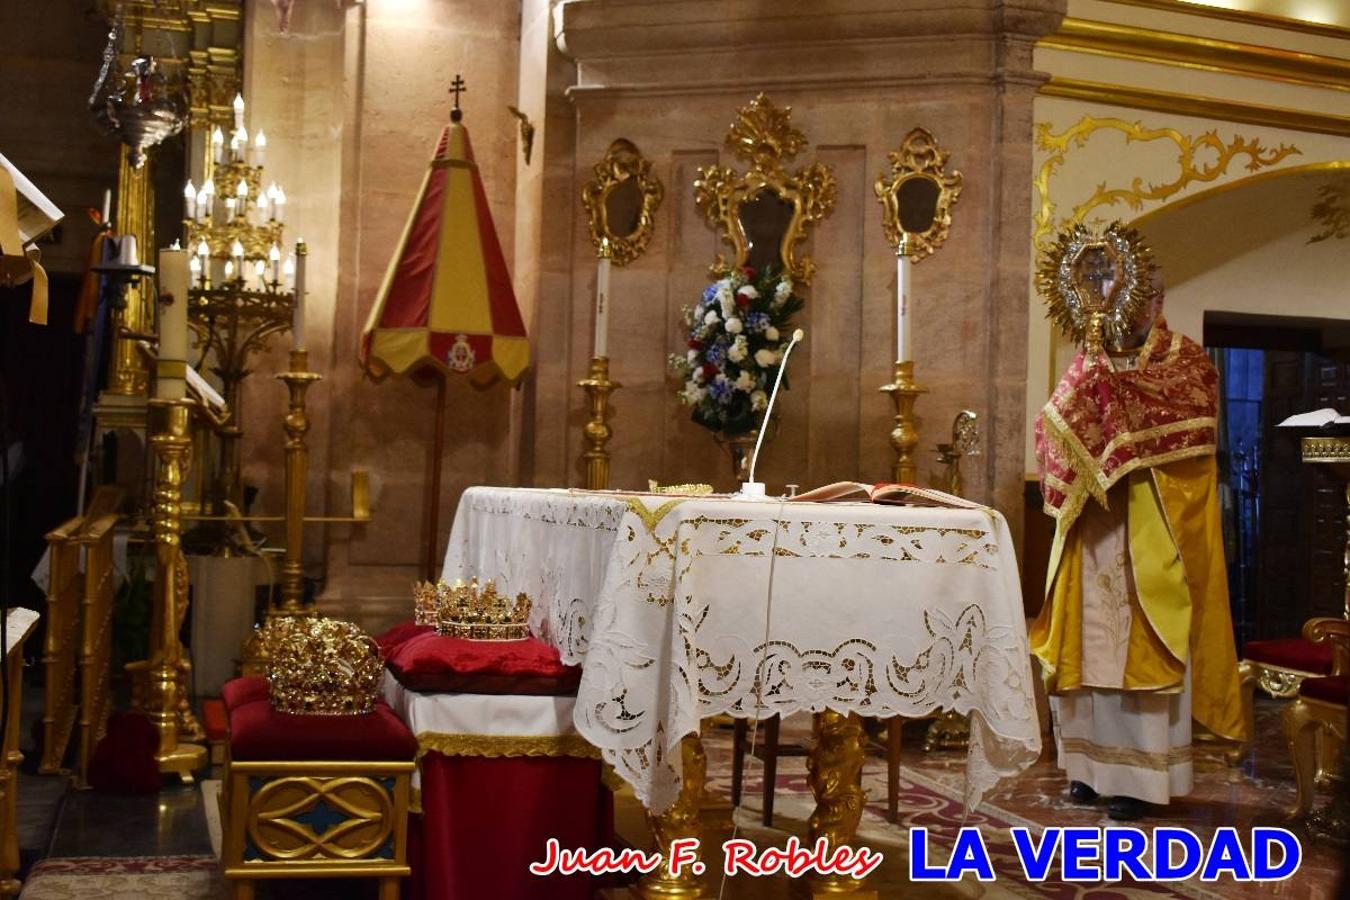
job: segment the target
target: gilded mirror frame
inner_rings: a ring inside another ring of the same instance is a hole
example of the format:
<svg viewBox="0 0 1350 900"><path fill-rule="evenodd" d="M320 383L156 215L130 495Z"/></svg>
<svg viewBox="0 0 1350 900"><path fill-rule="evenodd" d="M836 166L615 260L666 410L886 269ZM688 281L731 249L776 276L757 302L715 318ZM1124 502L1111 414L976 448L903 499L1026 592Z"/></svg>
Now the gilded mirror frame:
<svg viewBox="0 0 1350 900"><path fill-rule="evenodd" d="M899 150L888 152L892 170L877 177L874 187L876 196L883 207L882 219L885 236L892 246L899 247L902 234L907 238L907 251L911 260L916 262L932 254L948 237L951 225L951 210L961 194L963 178L961 171L948 172L946 167L950 154L941 148L932 134L926 128L916 127L906 135ZM933 219L929 227L923 232L904 231L902 227L899 200L900 189L907 182L918 177L934 182L938 190Z"/></svg>
<svg viewBox="0 0 1350 900"><path fill-rule="evenodd" d="M593 167L594 179L582 187L581 198L588 217L591 240L600 255L607 240L613 264L623 267L644 253L654 234L654 215L664 196L664 187L652 170L651 162L645 158L633 143L622 137L612 142L604 158ZM636 184L642 198L636 230L627 235L616 234L609 228L607 200L613 191L630 181Z"/></svg>
<svg viewBox="0 0 1350 900"><path fill-rule="evenodd" d="M777 108L762 92L748 105L740 109L727 134L724 146L751 166L743 175L726 166L700 167L695 186L695 202L708 221L734 253L731 262L720 252L709 271L717 279L746 264L751 249L739 213L742 205L768 190L793 207L791 217L780 241L778 255L783 271L796 281L809 283L816 267L810 257L797 255L797 245L807 238L810 228L831 212L838 192L832 167L818 162L789 174L783 164L793 158L807 142L804 134L791 124L791 107Z"/></svg>

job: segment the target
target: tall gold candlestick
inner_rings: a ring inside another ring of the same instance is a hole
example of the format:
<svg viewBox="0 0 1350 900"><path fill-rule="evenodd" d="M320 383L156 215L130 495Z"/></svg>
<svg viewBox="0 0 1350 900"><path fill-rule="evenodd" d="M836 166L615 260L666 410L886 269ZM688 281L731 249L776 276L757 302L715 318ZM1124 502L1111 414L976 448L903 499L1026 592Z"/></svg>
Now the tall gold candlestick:
<svg viewBox="0 0 1350 900"><path fill-rule="evenodd" d="M188 662L178 635L188 608L188 571L180 544L182 486L190 458L192 442L189 421L193 400L151 400L152 408L161 412L162 422L149 441L159 461L154 487L153 518L157 568L147 678L143 707L159 735L159 746L155 757L161 772L175 772L185 781L191 781L191 773L205 765L206 749L201 745L183 742L181 731L190 730L193 721L185 692Z"/></svg>
<svg viewBox="0 0 1350 900"><path fill-rule="evenodd" d="M913 454L919 442L919 435L914 412L914 406L918 396L927 391L913 380L913 360L896 361L893 382L879 389L883 392L889 393L896 406L895 428L890 432L890 442L897 454L893 469L893 480L902 483L917 483L917 467Z"/></svg>
<svg viewBox="0 0 1350 900"><path fill-rule="evenodd" d="M281 603L276 611L282 615L308 614L313 611L305 606L303 597L304 587L302 554L308 460L308 450L305 438L310 426L306 408L306 392L311 385L321 379L322 375L308 371L308 351L294 348L290 353L289 370L276 376L285 383L290 395L288 412L283 423L287 439L285 446L286 546L282 577Z"/></svg>
<svg viewBox="0 0 1350 900"><path fill-rule="evenodd" d="M598 356L591 359L589 377L578 382L578 386L584 389L588 397L589 417L584 427L584 435L589 448L581 455L586 465L586 488L593 490L608 489L610 472L610 456L605 447L612 436L612 429L608 423L609 409L609 394L622 385L609 379L609 361L607 357Z"/></svg>

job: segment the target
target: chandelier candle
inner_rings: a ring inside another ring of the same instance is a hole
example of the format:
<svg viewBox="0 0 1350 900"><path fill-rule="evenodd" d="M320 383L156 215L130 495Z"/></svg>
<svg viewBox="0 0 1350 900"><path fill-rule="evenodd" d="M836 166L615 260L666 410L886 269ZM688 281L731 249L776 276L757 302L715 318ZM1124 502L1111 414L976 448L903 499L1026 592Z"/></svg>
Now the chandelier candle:
<svg viewBox="0 0 1350 900"><path fill-rule="evenodd" d="M607 324L609 305L609 290L612 252L608 239L602 239L598 255L596 293L596 305L594 343L594 357L607 357Z"/></svg>

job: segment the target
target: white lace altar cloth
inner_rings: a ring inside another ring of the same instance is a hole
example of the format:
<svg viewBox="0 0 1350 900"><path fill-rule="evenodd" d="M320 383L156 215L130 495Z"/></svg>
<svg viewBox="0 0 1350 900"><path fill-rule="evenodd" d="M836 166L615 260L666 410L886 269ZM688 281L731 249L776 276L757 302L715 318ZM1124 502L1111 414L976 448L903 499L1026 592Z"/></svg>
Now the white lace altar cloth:
<svg viewBox="0 0 1350 900"><path fill-rule="evenodd" d="M720 713L751 717L829 709L877 717L919 717L943 708L971 714L966 800L971 809L1000 778L1019 773L1037 759L1041 746L1015 552L1005 521L998 512L863 504L754 502L724 497L678 497L578 491L479 487L465 492L457 509L442 578L494 580L504 593L532 598L531 630L584 670L574 712L575 724L653 813L665 811L679 792L681 738L698 730L700 719Z"/></svg>

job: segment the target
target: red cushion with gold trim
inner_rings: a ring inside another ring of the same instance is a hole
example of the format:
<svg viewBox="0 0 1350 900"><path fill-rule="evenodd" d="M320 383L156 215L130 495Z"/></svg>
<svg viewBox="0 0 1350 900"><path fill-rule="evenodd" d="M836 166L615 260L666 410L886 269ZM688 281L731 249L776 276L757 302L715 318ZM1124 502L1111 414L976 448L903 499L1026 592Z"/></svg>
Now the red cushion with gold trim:
<svg viewBox="0 0 1350 900"><path fill-rule="evenodd" d="M222 687L221 698L227 711L231 711L243 705L261 700L267 700L269 696L269 684L266 676L243 676L229 681Z"/></svg>
<svg viewBox="0 0 1350 900"><path fill-rule="evenodd" d="M413 761L419 748L416 739L404 724L382 700L372 713L354 716L295 715L277 712L269 703L248 703L230 712L231 758L236 761L300 760L311 761Z"/></svg>
<svg viewBox="0 0 1350 900"><path fill-rule="evenodd" d="M580 668L562 664L558 650L533 637L517 641L475 641L438 635L434 631L405 640L387 656L386 665L405 688L424 693L448 692L488 694L518 694L568 696L575 694L580 680Z"/></svg>
<svg viewBox="0 0 1350 900"><path fill-rule="evenodd" d="M1347 676L1340 675L1305 679L1300 686L1300 695L1312 699L1334 704L1345 705L1347 701Z"/></svg>
<svg viewBox="0 0 1350 900"><path fill-rule="evenodd" d="M1243 655L1245 659L1258 663L1322 675L1331 674L1333 666L1333 648L1329 643L1308 641L1302 638L1283 638L1249 642L1245 645Z"/></svg>
<svg viewBox="0 0 1350 900"><path fill-rule="evenodd" d="M429 625L418 625L410 620L397 624L375 638L375 640L383 655L387 658L393 650L411 638L434 631L434 627Z"/></svg>

